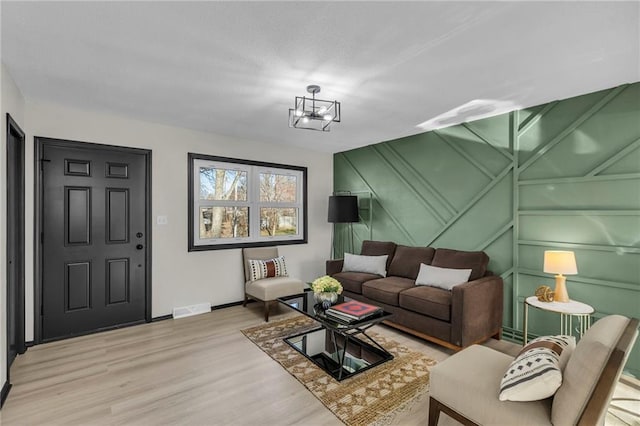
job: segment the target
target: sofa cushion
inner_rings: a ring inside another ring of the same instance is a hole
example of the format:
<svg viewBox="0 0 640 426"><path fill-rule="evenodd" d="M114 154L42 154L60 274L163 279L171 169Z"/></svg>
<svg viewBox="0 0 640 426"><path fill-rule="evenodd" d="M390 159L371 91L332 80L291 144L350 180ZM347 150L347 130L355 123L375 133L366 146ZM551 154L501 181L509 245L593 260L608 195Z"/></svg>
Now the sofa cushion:
<svg viewBox="0 0 640 426"><path fill-rule="evenodd" d="M365 240L362 244L361 255L373 256L388 255L386 266L386 270L388 270L395 252L396 248L396 244L393 242L383 242L379 241Z"/></svg>
<svg viewBox="0 0 640 426"><path fill-rule="evenodd" d="M432 317L445 321L451 321L451 310L452 292L438 288L426 286L415 286L401 292L399 296L399 306L405 309Z"/></svg>
<svg viewBox="0 0 640 426"><path fill-rule="evenodd" d="M435 253L435 249L431 247L411 247L402 245L398 245L396 249L390 264L387 275L408 278L415 280L418 274L421 264L431 264L433 257Z"/></svg>
<svg viewBox="0 0 640 426"><path fill-rule="evenodd" d="M436 287L451 291L456 286L468 282L472 269L464 269L442 268L424 264L421 264L419 273L416 279L416 285L424 285Z"/></svg>
<svg viewBox="0 0 640 426"><path fill-rule="evenodd" d="M550 416L550 399L528 402L499 401L498 396L502 375L514 358L485 346L473 345L448 358L431 368L430 377L430 392L433 398L446 405L476 423L482 425L551 425Z"/></svg>
<svg viewBox="0 0 640 426"><path fill-rule="evenodd" d="M478 251L472 252L439 248L435 250L435 254L431 265L436 267L460 269L473 269L469 278L470 282L484 276L487 270L489 259L488 255L482 251Z"/></svg>
<svg viewBox="0 0 640 426"><path fill-rule="evenodd" d="M375 274L364 273L358 272L339 272L331 276L338 280L342 285L344 290L354 293L358 294L362 294L362 283L368 281L381 278L380 276Z"/></svg>
<svg viewBox="0 0 640 426"><path fill-rule="evenodd" d="M368 298L373 300L393 306L399 306L399 293L408 288L414 287L414 281L407 278L397 277L393 276L369 281L365 282L362 286L362 294Z"/></svg>
<svg viewBox="0 0 640 426"><path fill-rule="evenodd" d="M369 255L357 255L349 253L344 253L344 259L342 271L345 272L359 272L379 275L384 278L387 274L386 268L388 255L373 256Z"/></svg>
<svg viewBox="0 0 640 426"><path fill-rule="evenodd" d="M618 315L610 315L599 320L585 333L578 343L564 370L563 383L557 391L553 400L552 418L553 424L561 425L568 424L576 424L587 402L587 399L593 390L607 360L615 345L628 323L628 318Z"/></svg>

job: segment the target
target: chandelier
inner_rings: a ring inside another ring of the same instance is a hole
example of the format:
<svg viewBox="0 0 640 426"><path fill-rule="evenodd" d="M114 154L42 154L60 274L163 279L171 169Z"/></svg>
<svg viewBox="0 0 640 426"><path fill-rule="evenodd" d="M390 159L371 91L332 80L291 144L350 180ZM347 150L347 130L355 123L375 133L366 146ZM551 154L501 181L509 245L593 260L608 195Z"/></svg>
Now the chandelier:
<svg viewBox="0 0 640 426"><path fill-rule="evenodd" d="M312 98L304 97L296 97L294 108L289 109L289 127L312 130L323 131L330 131L330 126L332 122L340 122L340 103L336 101L331 101L316 99L316 94L320 92L321 88L317 85L308 85L307 92L312 94Z"/></svg>

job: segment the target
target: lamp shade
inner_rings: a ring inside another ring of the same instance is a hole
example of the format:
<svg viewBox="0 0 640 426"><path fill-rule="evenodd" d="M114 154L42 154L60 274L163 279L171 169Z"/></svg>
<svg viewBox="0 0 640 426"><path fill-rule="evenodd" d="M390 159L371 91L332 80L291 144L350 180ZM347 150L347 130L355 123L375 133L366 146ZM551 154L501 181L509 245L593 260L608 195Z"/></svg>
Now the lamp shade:
<svg viewBox="0 0 640 426"><path fill-rule="evenodd" d="M328 218L328 223L346 223L359 222L358 205L357 195L335 195L329 197Z"/></svg>
<svg viewBox="0 0 640 426"><path fill-rule="evenodd" d="M545 273L564 274L572 275L577 273L577 267L574 252L570 251L544 251L544 264L543 269Z"/></svg>

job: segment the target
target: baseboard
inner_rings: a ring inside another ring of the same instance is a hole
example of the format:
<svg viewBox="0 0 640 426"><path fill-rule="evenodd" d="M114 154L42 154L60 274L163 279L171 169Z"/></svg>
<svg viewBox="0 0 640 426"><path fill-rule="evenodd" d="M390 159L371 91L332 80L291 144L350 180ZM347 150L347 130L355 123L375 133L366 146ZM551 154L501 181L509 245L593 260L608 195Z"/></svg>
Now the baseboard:
<svg viewBox="0 0 640 426"><path fill-rule="evenodd" d="M35 343L32 339L32 341L25 342L25 346L27 349L31 347L35 346Z"/></svg>
<svg viewBox="0 0 640 426"><path fill-rule="evenodd" d="M0 391L0 407L1 409L4 404L4 403L8 396L10 390L12 386L7 380L2 387Z"/></svg>
<svg viewBox="0 0 640 426"><path fill-rule="evenodd" d="M156 322L171 319L173 318L172 314L166 314L168 315L164 315L152 318L151 322Z"/></svg>
<svg viewBox="0 0 640 426"><path fill-rule="evenodd" d="M237 306L239 306L243 304L243 301L239 301L237 302L233 302L225 304L213 306L211 307L211 311L227 308ZM248 302L254 302L253 300L249 300Z"/></svg>
<svg viewBox="0 0 640 426"><path fill-rule="evenodd" d="M511 328L512 327L503 326L503 331L502 338L505 340L516 343L523 344L524 334L522 330ZM527 334L528 342L540 336L534 333L528 332Z"/></svg>
<svg viewBox="0 0 640 426"><path fill-rule="evenodd" d="M236 301L238 302L233 302L219 305L211 306L211 311L237 306L243 305L243 301ZM163 321L164 320L173 319L173 318L172 314L168 314L152 318L151 322ZM256 301L253 300L249 300L248 303L252 303Z"/></svg>

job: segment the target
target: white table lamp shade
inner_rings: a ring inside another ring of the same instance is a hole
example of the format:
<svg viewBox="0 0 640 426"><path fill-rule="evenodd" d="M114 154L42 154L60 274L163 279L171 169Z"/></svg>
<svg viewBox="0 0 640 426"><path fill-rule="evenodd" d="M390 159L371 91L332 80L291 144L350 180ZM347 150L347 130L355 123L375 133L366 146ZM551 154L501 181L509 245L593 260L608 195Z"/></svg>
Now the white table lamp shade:
<svg viewBox="0 0 640 426"><path fill-rule="evenodd" d="M577 274L577 267L574 252L570 251L544 251L544 264L543 268L545 273L564 274L570 275Z"/></svg>

